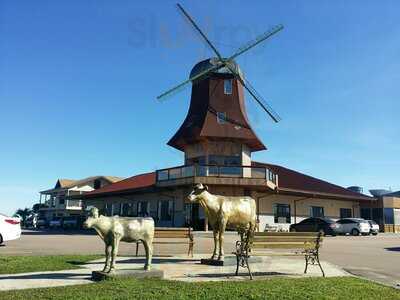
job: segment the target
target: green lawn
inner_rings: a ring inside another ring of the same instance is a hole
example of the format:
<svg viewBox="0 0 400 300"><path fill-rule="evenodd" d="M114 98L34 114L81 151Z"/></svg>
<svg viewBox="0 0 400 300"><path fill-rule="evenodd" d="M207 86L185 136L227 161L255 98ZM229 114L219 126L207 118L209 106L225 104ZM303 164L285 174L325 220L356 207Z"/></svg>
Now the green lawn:
<svg viewBox="0 0 400 300"><path fill-rule="evenodd" d="M303 278L299 279L277 278L267 280L216 282L207 282L189 283L152 279L140 280L130 279L110 280L87 285L42 289L12 291L8 292L0 292L0 299L88 299L92 300L97 299L176 299L227 299L231 300L238 299L347 299L388 299L393 300L400 299L400 291L364 280L350 277L338 277L334 278Z"/></svg>
<svg viewBox="0 0 400 300"><path fill-rule="evenodd" d="M102 256L96 255L58 255L56 256L0 256L0 274L11 274L28 272L49 271L53 271L80 268L80 265L84 263L101 257Z"/></svg>

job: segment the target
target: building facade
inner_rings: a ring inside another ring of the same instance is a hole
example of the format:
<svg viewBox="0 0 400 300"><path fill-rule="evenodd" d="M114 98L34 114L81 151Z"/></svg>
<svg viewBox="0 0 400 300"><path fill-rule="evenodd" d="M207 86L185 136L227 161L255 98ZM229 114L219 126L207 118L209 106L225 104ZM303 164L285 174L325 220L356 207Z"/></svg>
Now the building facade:
<svg viewBox="0 0 400 300"><path fill-rule="evenodd" d="M157 226L192 226L196 229L207 229L208 225L203 209L197 204L191 204L185 199L196 182L208 185L210 193L234 196L248 195L257 200L257 216L260 231L271 224L287 231L290 224L311 216L336 218L345 217L360 217L360 202L370 202L373 198L318 179L281 166L252 161L252 153L267 149L251 128L246 112L243 87L239 80L224 69L220 69L192 83L191 101L188 113L182 125L167 144L184 153L184 160L180 166L159 170L149 173L137 175L88 193L82 196L85 206L96 206L106 215L135 216L153 216ZM213 66L208 59L200 62L193 67L190 78Z"/></svg>
<svg viewBox="0 0 400 300"><path fill-rule="evenodd" d="M380 225L381 230L385 232L391 232L400 233L400 191L395 192L387 192L383 194L378 193L375 197L378 199L375 201L363 202L360 209L360 213L362 218L373 220ZM370 192L374 193L374 189Z"/></svg>
<svg viewBox="0 0 400 300"><path fill-rule="evenodd" d="M58 179L53 189L44 190L40 192L40 197L39 204L45 204L45 206L39 209L39 218L43 218L49 221L55 217L76 216L80 216L83 212L82 207L83 207L81 199L73 199L69 196L75 196L84 194L122 180L123 178L111 176L93 176L80 180L62 179Z"/></svg>

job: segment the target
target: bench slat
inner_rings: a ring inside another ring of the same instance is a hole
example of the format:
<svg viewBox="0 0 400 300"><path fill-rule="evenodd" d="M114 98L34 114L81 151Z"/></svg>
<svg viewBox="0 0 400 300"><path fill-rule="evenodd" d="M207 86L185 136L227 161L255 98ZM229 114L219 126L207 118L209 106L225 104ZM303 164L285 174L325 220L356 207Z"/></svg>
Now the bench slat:
<svg viewBox="0 0 400 300"><path fill-rule="evenodd" d="M172 241L166 242L157 241L153 241L153 244L187 244L191 243L189 241L183 242Z"/></svg>
<svg viewBox="0 0 400 300"><path fill-rule="evenodd" d="M305 236L297 237L286 237L282 236L276 237L268 237L264 236L262 237L255 237L251 240L254 242L304 242L315 242L318 240L314 237L309 237ZM322 242L320 239L320 243Z"/></svg>
<svg viewBox="0 0 400 300"><path fill-rule="evenodd" d="M189 228L182 228L166 227L157 227L156 226L155 231L175 231L173 232L182 231L189 231ZM194 230L190 228L190 231L192 231Z"/></svg>
<svg viewBox="0 0 400 300"><path fill-rule="evenodd" d="M167 231L169 232L165 231L166 232L159 231L155 231L155 236L156 234L161 235L176 235L180 236L189 235L189 232L173 232Z"/></svg>
<svg viewBox="0 0 400 300"><path fill-rule="evenodd" d="M287 249L311 249L315 248L316 244L315 242L308 243L298 242L273 242L271 243L253 243L251 247L251 249L262 249L269 248L274 249L278 248Z"/></svg>
<svg viewBox="0 0 400 300"><path fill-rule="evenodd" d="M189 235L185 234L187 235L157 235L157 234L153 237L156 238L173 238L171 239L176 238L189 238Z"/></svg>
<svg viewBox="0 0 400 300"><path fill-rule="evenodd" d="M318 232L256 232L255 231L254 236L313 236L317 237L318 236Z"/></svg>

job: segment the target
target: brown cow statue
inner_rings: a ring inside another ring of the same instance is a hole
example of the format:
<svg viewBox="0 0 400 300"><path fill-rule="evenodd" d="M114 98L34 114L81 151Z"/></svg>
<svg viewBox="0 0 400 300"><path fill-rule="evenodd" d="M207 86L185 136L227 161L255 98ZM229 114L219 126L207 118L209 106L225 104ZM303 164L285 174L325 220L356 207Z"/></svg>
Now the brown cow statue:
<svg viewBox="0 0 400 300"><path fill-rule="evenodd" d="M200 183L195 185L193 191L189 194L188 199L191 202L199 202L205 211L209 222L213 229L214 241L214 250L211 259L223 260L224 256L223 244L224 240L224 233L226 228L236 229L243 239L243 234L249 230L254 231L256 224L256 203L254 199L250 197L244 196L235 197L229 196L214 195L209 192L207 186ZM217 249L219 249L217 257Z"/></svg>
<svg viewBox="0 0 400 300"><path fill-rule="evenodd" d="M97 208L92 208L87 219L83 224L84 228L94 228L105 243L105 251L106 259L104 268L102 272L110 273L115 270L115 261L118 251L119 241L130 242L142 241L146 254L146 262L144 268L145 270L149 270L151 266L153 248L154 226L154 220L151 218L128 218L115 216L113 217L100 216Z"/></svg>

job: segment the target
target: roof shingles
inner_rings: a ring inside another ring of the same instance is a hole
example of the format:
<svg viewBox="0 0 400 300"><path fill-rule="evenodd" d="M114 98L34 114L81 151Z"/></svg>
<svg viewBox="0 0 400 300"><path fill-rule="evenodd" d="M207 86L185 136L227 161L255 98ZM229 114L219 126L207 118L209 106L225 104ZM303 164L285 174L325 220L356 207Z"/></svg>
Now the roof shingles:
<svg viewBox="0 0 400 300"><path fill-rule="evenodd" d="M329 194L351 198L358 198L373 199L373 198L363 194L357 193L340 186L318 179L284 167L277 165L257 162L253 162L253 166L264 166L272 170L276 174L278 175L278 189L285 190L289 190L302 192L307 192L317 194Z"/></svg>
<svg viewBox="0 0 400 300"><path fill-rule="evenodd" d="M133 176L125 179L103 187L101 188L85 194L86 197L90 197L103 195L121 192L154 186L156 177L155 171L150 173L147 173Z"/></svg>

